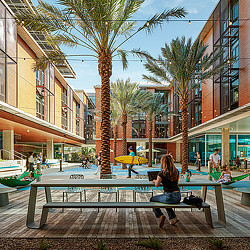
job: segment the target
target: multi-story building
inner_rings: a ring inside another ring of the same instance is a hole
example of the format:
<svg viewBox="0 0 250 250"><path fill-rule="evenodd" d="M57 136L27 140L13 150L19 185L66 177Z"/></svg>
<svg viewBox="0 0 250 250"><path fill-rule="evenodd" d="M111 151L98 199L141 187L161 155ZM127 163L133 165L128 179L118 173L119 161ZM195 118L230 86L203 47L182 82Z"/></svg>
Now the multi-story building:
<svg viewBox="0 0 250 250"><path fill-rule="evenodd" d="M220 0L200 33L200 37L208 47L207 50L208 53L219 47L225 51L220 60L228 60L228 67L212 78L204 82L195 82L201 86L193 92L189 100L189 161L194 162L195 152L200 152L203 164L206 165L210 155L216 147L219 149L222 157L222 164L232 164L236 156L240 156L242 160L247 158L250 160L250 84L249 76L250 74L250 52L249 48L250 26L249 16L250 6L250 1L246 0ZM182 144L181 125L181 115L179 107L179 99L170 88L151 85L141 86L141 88L154 93L160 92L164 96L165 102L171 102L171 110L170 123L168 118L156 117L153 128L153 147L157 149L162 148L172 152L174 157L177 161L181 161ZM145 118L142 116L135 120L128 122L127 132L128 144L135 147L143 145L147 147L147 138ZM100 150L100 122L96 122L96 140L97 150ZM118 137L118 155L121 154L121 126L119 126ZM95 87L96 93L96 100L100 100L100 87ZM100 111L100 102L96 101L96 109ZM237 58L233 63L228 59L232 57ZM113 147L112 138L111 140L111 148Z"/></svg>
<svg viewBox="0 0 250 250"><path fill-rule="evenodd" d="M216 6L201 32L200 36L208 47L207 52L211 52L218 47L224 50L224 53L220 60L228 60L228 67L226 68L209 80L200 84L200 88L194 92L190 99L189 114L189 162L195 161L194 156L196 151L200 151L203 164L207 162L210 155L216 147L221 151L222 159L222 164L228 163L232 164L236 156L240 156L241 160L250 156L250 84L249 75L250 67L249 63L250 57L250 53L248 44L250 32L249 12L250 8L250 2L246 0L220 0ZM177 115L173 123L173 133L170 142L181 142L181 120ZM179 113L178 102L178 97L174 103L174 111ZM237 58L232 64L230 61L230 57Z"/></svg>
<svg viewBox="0 0 250 250"><path fill-rule="evenodd" d="M34 71L34 66L37 58L42 57L48 51L59 49L46 43L46 34L42 32L33 31L16 24L14 17L15 13L21 9L23 11L35 12L35 9L31 1L17 0L18 1L5 0L0 0L0 132L0 142L1 156L5 159L13 159L15 155L15 151L22 152L33 151L38 152L42 151L47 154L47 158L54 158L54 149L66 144L80 146L85 142L85 138L86 102L80 98L67 82L67 78L75 78L75 73L67 61L59 67L55 65L43 70L38 70Z"/></svg>

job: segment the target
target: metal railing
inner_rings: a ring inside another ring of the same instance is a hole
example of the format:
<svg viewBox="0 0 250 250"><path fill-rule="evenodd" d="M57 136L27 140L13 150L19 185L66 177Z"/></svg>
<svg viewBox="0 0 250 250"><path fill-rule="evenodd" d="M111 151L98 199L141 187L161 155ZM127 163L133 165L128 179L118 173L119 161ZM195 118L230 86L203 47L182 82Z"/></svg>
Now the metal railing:
<svg viewBox="0 0 250 250"><path fill-rule="evenodd" d="M13 160L17 158L18 159L22 160L26 158L27 157L23 154L21 154L21 153L14 150L13 152L14 154L14 158ZM3 152L5 152L9 154L9 158L11 158L11 153L12 155L11 151L9 151L5 149L0 149L0 155L3 160Z"/></svg>

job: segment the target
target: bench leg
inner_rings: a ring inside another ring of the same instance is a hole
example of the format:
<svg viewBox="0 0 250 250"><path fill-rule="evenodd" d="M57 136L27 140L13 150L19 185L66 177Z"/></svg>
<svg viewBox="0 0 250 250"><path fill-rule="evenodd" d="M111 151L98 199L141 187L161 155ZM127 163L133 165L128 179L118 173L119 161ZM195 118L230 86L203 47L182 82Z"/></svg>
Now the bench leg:
<svg viewBox="0 0 250 250"><path fill-rule="evenodd" d="M98 201L99 203L101 199L100 198L100 192L98 192ZM98 207L98 213L100 209Z"/></svg>
<svg viewBox="0 0 250 250"><path fill-rule="evenodd" d="M85 203L86 201L86 190L84 188L84 193Z"/></svg>
<svg viewBox="0 0 250 250"><path fill-rule="evenodd" d="M80 192L80 202L82 202L82 192ZM80 208L81 213L82 212L82 208Z"/></svg>
<svg viewBox="0 0 250 250"><path fill-rule="evenodd" d="M65 193L63 191L63 203L65 199L65 197L64 199ZM62 214L64 212L64 208L62 208Z"/></svg>
<svg viewBox="0 0 250 250"><path fill-rule="evenodd" d="M48 208L44 208L43 207L42 212L40 223L40 228L46 223L48 215L49 209Z"/></svg>
<svg viewBox="0 0 250 250"><path fill-rule="evenodd" d="M204 210L206 221L211 227L213 227L213 223L212 218L211 211L210 207L206 207L205 209L204 207Z"/></svg>

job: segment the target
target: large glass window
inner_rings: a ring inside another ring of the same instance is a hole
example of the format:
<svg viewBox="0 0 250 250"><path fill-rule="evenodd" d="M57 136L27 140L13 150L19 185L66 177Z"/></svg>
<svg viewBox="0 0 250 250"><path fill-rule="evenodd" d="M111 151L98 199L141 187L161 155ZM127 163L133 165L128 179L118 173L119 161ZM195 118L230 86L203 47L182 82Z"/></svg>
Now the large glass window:
<svg viewBox="0 0 250 250"><path fill-rule="evenodd" d="M5 101L5 55L4 53L0 51L0 99L1 101Z"/></svg>
<svg viewBox="0 0 250 250"><path fill-rule="evenodd" d="M213 153L215 149L219 149L219 154L221 157L221 135L207 135L207 153L206 160L209 161L209 156Z"/></svg>
<svg viewBox="0 0 250 250"><path fill-rule="evenodd" d="M196 152L199 152L200 154L202 165L205 165L205 135L202 135L202 136L190 139L189 142L189 162L191 163L195 163L196 160L195 155L196 157Z"/></svg>
<svg viewBox="0 0 250 250"><path fill-rule="evenodd" d="M44 120L45 118L45 90L44 85L45 87L45 82L44 71L42 70L37 70L36 73L36 109L36 117L37 117Z"/></svg>
<svg viewBox="0 0 250 250"><path fill-rule="evenodd" d="M6 21L5 16L5 10L4 6L0 1L0 50L1 48L4 52L5 50L5 19Z"/></svg>

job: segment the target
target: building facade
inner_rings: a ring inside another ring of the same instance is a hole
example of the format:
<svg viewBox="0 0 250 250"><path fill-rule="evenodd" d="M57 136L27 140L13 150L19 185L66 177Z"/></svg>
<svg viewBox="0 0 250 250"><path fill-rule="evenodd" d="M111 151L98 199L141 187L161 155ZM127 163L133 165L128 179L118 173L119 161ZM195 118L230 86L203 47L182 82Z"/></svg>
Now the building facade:
<svg viewBox="0 0 250 250"><path fill-rule="evenodd" d="M14 2L10 0L8 1L0 0L0 133L1 145L0 143L1 157L4 159L15 159L16 154L31 151L39 152L43 151L50 159L55 157L55 153L59 147L63 148L63 145L71 145L80 146L85 143L86 131L86 107L88 104L87 100L82 100L67 82L67 78L75 78L75 74L68 62L59 67L55 65L42 70L34 70L34 66L37 58L46 55L46 51L56 50L57 48L47 44L45 40L47 34L40 32L36 32L25 28L15 23L14 16L20 9L33 13L35 9L31 1L27 1L19 0Z"/></svg>
<svg viewBox="0 0 250 250"><path fill-rule="evenodd" d="M190 99L189 112L189 162L195 162L195 152L200 151L202 162L205 166L209 159L209 155L213 152L215 148L219 148L222 158L222 164L232 164L238 155L241 160L250 159L250 98L249 91L250 87L249 72L250 68L249 64L250 56L248 43L250 35L250 26L248 14L250 9L250 2L246 0L221 0L217 4L210 17L201 31L200 36L208 47L207 52L209 53L218 47L224 50L224 53L219 60L228 61L228 66L223 70L212 78L200 84L200 88L195 91ZM181 142L181 123L180 116L176 116L173 125L174 129L170 141L175 142ZM178 99L174 103L175 112L178 112ZM235 62L230 62L231 57L235 58Z"/></svg>

